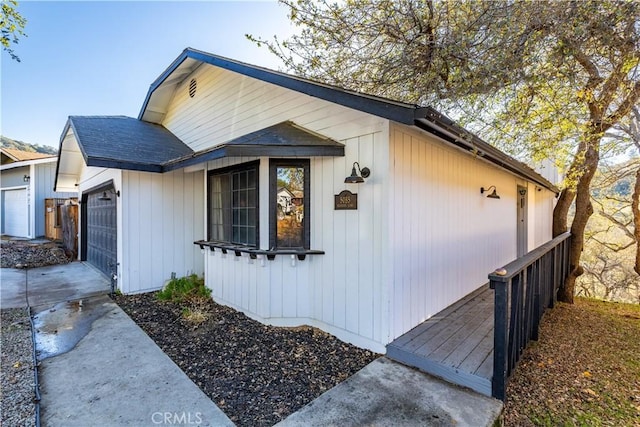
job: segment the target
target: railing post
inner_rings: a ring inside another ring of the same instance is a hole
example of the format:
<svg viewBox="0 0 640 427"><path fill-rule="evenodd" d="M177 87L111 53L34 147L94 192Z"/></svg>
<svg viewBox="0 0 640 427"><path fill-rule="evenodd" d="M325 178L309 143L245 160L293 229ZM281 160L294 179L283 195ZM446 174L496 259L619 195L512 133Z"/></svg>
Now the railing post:
<svg viewBox="0 0 640 427"><path fill-rule="evenodd" d="M521 257L489 274L490 286L494 291L494 345L492 391L492 396L503 401L506 396L506 385L509 377L517 364L530 339L537 340L539 336L538 328L545 309L553 306L556 300L558 288L569 273L568 254L571 236L568 232L553 239Z"/></svg>
<svg viewBox="0 0 640 427"><path fill-rule="evenodd" d="M494 297L494 356L492 386L492 396L497 399L504 400L506 391L507 371L508 333L508 288L511 283L490 281L490 287L495 290Z"/></svg>

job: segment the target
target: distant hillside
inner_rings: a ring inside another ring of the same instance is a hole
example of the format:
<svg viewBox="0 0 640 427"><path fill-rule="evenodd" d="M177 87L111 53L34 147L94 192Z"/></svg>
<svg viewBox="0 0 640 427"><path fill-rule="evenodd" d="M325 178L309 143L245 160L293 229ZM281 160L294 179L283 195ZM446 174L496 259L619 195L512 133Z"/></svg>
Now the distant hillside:
<svg viewBox="0 0 640 427"><path fill-rule="evenodd" d="M21 150L21 151L34 152L53 155L57 154L57 150L50 146L31 144L20 141L14 140L4 136L0 136L0 146L3 147Z"/></svg>

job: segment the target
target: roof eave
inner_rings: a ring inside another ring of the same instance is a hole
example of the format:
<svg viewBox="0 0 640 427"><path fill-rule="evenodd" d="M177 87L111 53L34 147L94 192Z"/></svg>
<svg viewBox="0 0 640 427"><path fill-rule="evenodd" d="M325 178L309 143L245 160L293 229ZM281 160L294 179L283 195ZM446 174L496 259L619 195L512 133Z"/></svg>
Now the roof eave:
<svg viewBox="0 0 640 427"><path fill-rule="evenodd" d="M415 126L430 133L463 150L473 153L498 166L508 171L537 184L557 194L561 193L558 187L527 166L509 156L473 134L463 129L445 116L429 108L428 117L424 117L415 121Z"/></svg>
<svg viewBox="0 0 640 427"><path fill-rule="evenodd" d="M421 113L422 109L417 106L357 93L306 79L293 76L283 73L226 58L187 48L181 54L151 85L138 116L139 121L143 118L153 94L185 60L189 58L266 82L314 97L360 111L408 125L412 125L414 121Z"/></svg>

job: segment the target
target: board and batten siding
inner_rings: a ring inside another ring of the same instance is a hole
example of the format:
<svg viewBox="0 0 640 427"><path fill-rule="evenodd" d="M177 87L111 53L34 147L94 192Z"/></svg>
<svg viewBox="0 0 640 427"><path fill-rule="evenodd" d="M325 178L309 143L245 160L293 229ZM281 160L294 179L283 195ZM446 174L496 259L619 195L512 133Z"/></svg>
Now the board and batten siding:
<svg viewBox="0 0 640 427"><path fill-rule="evenodd" d="M193 242L202 238L204 234L204 182L202 170L188 173L183 169L162 174L146 172L122 171L121 202L118 206L118 217L122 216L123 220L118 226L119 287L124 294L137 293L160 289L174 272L179 278L191 274L202 276L204 269L204 261L199 249Z"/></svg>
<svg viewBox="0 0 640 427"><path fill-rule="evenodd" d="M195 151L206 149L226 142L238 137L284 121L292 121L298 125L337 140L341 140L371 133L373 131L381 131L386 121L378 117L322 100L245 76L204 63L178 85L162 124ZM190 98L188 92L189 83L192 78L197 80L197 89L194 97Z"/></svg>
<svg viewBox="0 0 640 427"><path fill-rule="evenodd" d="M62 199L79 197L77 192L57 192L53 191L55 179L56 167L56 161L50 163L34 164L34 176L32 176L32 181L34 178L35 190L35 236L45 236L45 198L60 198Z"/></svg>
<svg viewBox="0 0 640 427"><path fill-rule="evenodd" d="M271 261L261 257L253 261L247 254L236 256L231 251L226 254L206 249L204 253L206 282L217 302L231 306L264 323L282 326L312 325L331 333L345 341L383 353L388 334L387 275L386 251L388 235L385 230L387 219L386 201L388 161L387 154L387 133L376 132L340 141L345 144L345 157L329 158L311 158L310 170L311 180L310 218L311 248L325 251L325 255L309 255L303 262L289 255L278 255ZM259 158L260 247L267 250L269 242L269 157ZM358 195L358 210L334 211L334 195L347 188ZM343 184L354 161L370 168L373 172L363 185ZM212 170L257 159L249 158L227 158L207 163L207 169Z"/></svg>
<svg viewBox="0 0 640 427"><path fill-rule="evenodd" d="M549 210L552 205L553 193L543 190L538 197L535 186L474 156L450 146L426 133L396 124L391 127L390 158L390 186L389 203L391 207L389 219L391 268L391 339L396 338L487 282L488 273L516 258L517 229L516 225L517 185L527 186L529 194L529 210L536 214L529 216L529 246L549 239ZM487 188L494 184L501 199L490 199L479 192L481 187Z"/></svg>

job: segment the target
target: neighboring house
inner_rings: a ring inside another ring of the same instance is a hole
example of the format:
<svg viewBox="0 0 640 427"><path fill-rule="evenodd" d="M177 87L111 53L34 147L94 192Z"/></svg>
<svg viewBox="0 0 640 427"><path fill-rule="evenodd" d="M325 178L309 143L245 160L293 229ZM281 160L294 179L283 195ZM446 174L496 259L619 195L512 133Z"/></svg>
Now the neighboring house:
<svg viewBox="0 0 640 427"><path fill-rule="evenodd" d="M17 237L33 238L45 235L45 198L64 198L77 197L77 192L71 191L60 193L53 191L55 179L57 156L0 147L1 159L0 173L1 207L1 234Z"/></svg>
<svg viewBox="0 0 640 427"><path fill-rule="evenodd" d="M64 192L78 187L81 199L80 256L110 274L116 274L121 292L134 293L159 289L172 274L203 273L214 299L265 323L287 326L306 324L316 326L354 344L384 353L386 344L486 283L488 273L550 239L556 187L541 175L465 131L435 110L361 94L187 48L152 84L138 118L70 116L61 136L56 188ZM298 203L299 214L278 218L281 198ZM360 183L344 183L353 171Z"/></svg>

